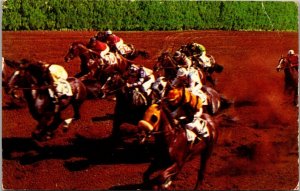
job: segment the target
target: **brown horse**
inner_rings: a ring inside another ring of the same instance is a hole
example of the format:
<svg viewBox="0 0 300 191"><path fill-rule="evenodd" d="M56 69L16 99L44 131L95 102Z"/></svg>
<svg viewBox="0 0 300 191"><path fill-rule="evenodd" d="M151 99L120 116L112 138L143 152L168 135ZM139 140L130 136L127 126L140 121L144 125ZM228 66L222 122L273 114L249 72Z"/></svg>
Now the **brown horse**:
<svg viewBox="0 0 300 191"><path fill-rule="evenodd" d="M74 76L80 78L85 85L88 93L88 97L93 98L99 98L103 97L103 93L101 90L101 88L106 81L109 75L115 71L120 69L120 71L124 70L123 67L127 69L128 65L127 59L118 54L110 53L107 54L106 57L107 60L100 58L100 55L88 48L87 48L85 44L81 42L73 42L64 58L65 62L69 62L78 56L81 60L81 66L80 64L81 71Z"/></svg>
<svg viewBox="0 0 300 191"><path fill-rule="evenodd" d="M143 182L147 185L152 186L152 189L166 189L170 186L172 181L181 170L184 164L188 161L196 157L200 157L200 167L198 171L198 177L194 189L198 189L203 180L207 162L210 157L218 136L218 130L212 118L207 114L202 114L201 118L205 120L209 135L208 137L204 137L192 143L189 143L187 137L187 131L184 129L183 124L177 124L172 117L169 110L163 101L161 105L155 104L151 105L146 111L143 120L140 121L138 125L139 129L155 137L155 143L157 147L154 158L150 165L143 175ZM158 176L150 180L151 175L159 170L163 170L158 175Z"/></svg>
<svg viewBox="0 0 300 191"><path fill-rule="evenodd" d="M73 95L71 96L66 96L62 97L59 103L59 111L55 111L55 105L53 102L53 98L50 96L49 91L50 85L46 83L47 79L50 78L50 74L48 70L45 70L45 66L44 63L37 62L31 62L27 60L22 60L21 63L27 63L22 65L16 70L16 74L10 79L9 86L12 89L16 88L22 90L28 105L31 116L38 122L36 129L32 134L33 138L39 140L43 140L50 139L54 134L54 132L63 121L61 117L61 112L70 105L72 105L74 112L73 119L80 119L80 114L79 110L86 97L86 89L83 83L79 80L75 78L68 78L67 80L70 84L72 89ZM67 119L64 127L67 128L69 124L71 119Z"/></svg>
<svg viewBox="0 0 300 191"><path fill-rule="evenodd" d="M278 72L282 70L284 71L284 88L285 92L292 92L294 96L294 97L293 101L296 106L298 102L298 65L296 66L291 66L291 64L286 57L281 56L281 57L276 68L276 69Z"/></svg>

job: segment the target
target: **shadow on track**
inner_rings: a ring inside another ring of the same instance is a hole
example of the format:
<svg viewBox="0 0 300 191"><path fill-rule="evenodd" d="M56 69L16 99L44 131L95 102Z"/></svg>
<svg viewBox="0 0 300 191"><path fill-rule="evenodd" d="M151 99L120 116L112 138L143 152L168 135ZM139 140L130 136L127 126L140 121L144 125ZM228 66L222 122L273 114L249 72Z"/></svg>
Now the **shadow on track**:
<svg viewBox="0 0 300 191"><path fill-rule="evenodd" d="M20 164L25 165L29 165L39 161L53 159L59 159L64 160L64 167L70 171L78 171L86 169L93 165L126 163L131 164L146 163L150 162L150 157L153 149L152 145L148 144L141 145L134 142L132 143L124 143L121 148L114 147L110 138L96 139L89 139L77 136L77 137L71 140L71 144L63 145L52 145L40 146L30 138L3 138L2 142L3 144L3 160L19 160Z"/></svg>

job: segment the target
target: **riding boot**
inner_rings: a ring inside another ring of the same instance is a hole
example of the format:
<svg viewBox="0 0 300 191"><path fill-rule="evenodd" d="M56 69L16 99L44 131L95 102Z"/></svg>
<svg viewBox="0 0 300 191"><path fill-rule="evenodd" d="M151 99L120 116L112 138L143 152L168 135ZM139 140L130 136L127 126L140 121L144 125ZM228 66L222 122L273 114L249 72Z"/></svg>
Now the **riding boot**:
<svg viewBox="0 0 300 191"><path fill-rule="evenodd" d="M56 114L59 110L60 108L60 107L59 103L60 105L59 101L60 103L59 98L57 95L54 95L53 104L54 102L55 108L54 110Z"/></svg>

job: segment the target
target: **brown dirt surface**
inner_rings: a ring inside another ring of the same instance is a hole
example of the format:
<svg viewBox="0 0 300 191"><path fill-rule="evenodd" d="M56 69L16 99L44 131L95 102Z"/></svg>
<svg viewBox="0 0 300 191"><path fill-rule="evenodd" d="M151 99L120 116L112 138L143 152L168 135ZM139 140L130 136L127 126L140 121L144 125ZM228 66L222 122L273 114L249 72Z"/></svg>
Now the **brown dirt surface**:
<svg viewBox="0 0 300 191"><path fill-rule="evenodd" d="M146 60L138 58L135 62L151 68L158 57L164 50L174 51L182 45L192 41L201 43L207 47L207 53L215 57L216 61L224 66L223 73L213 75L217 80L217 89L225 96L234 101L233 106L217 115L223 119L220 123L220 136L212 156L209 161L203 186L204 190L285 190L292 189L296 186L299 179L298 158L298 109L292 103L292 96L284 94L283 87L283 72L277 72L275 68L281 55L285 55L290 48L298 52L298 34L293 32L236 32L214 31L184 31L182 32L115 32L127 42L134 44L136 48L145 49L150 53L151 58ZM32 141L31 134L37 124L30 115L27 107L16 109L2 109L3 189L53 189L100 190L114 189L121 190L133 190L141 188L142 175L148 166L151 158L151 148L144 146L134 146L130 145L124 149L112 151L108 149L107 140L111 132L114 101L103 99L86 100L81 110L82 118L72 124L69 131L65 133L59 129L53 139L39 146ZM80 60L76 59L66 65L63 59L71 43L75 41L87 41L97 31L64 32L32 31L34 32L3 32L2 48L4 57L9 59L18 60L24 58L35 59L63 65L72 77L78 71ZM192 189L195 183L199 161L195 159L185 165L181 173L174 182L172 189ZM71 116L71 109L67 109L63 116ZM8 97L3 95L3 105Z"/></svg>

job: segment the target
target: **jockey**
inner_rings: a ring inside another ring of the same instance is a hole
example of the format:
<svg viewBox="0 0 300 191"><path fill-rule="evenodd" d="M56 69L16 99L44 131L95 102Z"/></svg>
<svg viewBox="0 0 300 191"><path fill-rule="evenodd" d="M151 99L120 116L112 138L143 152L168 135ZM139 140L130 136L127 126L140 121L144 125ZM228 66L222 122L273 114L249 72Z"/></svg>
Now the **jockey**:
<svg viewBox="0 0 300 191"><path fill-rule="evenodd" d="M206 55L206 49L202 44L196 43L192 43L192 47L191 50L194 58L196 58L199 63L203 68L207 68L212 67L211 58ZM214 63L214 60L213 61Z"/></svg>
<svg viewBox="0 0 300 191"><path fill-rule="evenodd" d="M111 49L118 51L120 54L124 55L126 54L122 48L124 46L124 42L123 39L114 34L113 34L111 30L107 30L106 32L105 30L105 34L103 39L104 39L107 44L111 47Z"/></svg>
<svg viewBox="0 0 300 191"><path fill-rule="evenodd" d="M287 59L290 64L291 67L296 67L294 68L298 69L298 60L299 62L298 58L298 54L295 54L294 50L289 50L287 55Z"/></svg>
<svg viewBox="0 0 300 191"><path fill-rule="evenodd" d="M44 64L45 69L48 69L50 76L53 79L50 79L50 88L48 89L50 96L50 97L54 98L53 102L55 103L55 112L58 112L59 110L59 106L60 98L62 98L64 96L71 96L73 95L71 87L68 81L67 82L68 75L67 71L62 66L55 64L51 64L51 65L41 62L39 62ZM51 82L52 80L52 84Z"/></svg>
<svg viewBox="0 0 300 191"><path fill-rule="evenodd" d="M167 94L164 99L169 107L174 109L171 112L171 116L175 118L176 119L180 119L183 115L182 111L187 117L188 122L186 122L184 127L189 130L190 130L195 133L197 137L201 138L202 137L206 137L208 136L208 132L205 125L205 121L201 118L203 111L201 99L197 96L195 96L192 92L188 97L184 91L184 96L188 99L184 99L180 98L182 100L179 102L174 101L178 96L178 92L172 90L167 93ZM191 116L192 114L193 118L189 120L188 116Z"/></svg>
<svg viewBox="0 0 300 191"><path fill-rule="evenodd" d="M174 57L175 60L179 66L187 68L189 71L189 69L192 65L192 61L183 53L179 52L181 51L176 51L173 57Z"/></svg>
<svg viewBox="0 0 300 191"><path fill-rule="evenodd" d="M87 46L88 49L89 47L92 51L94 53L98 55L100 55L101 58L105 58L104 57L110 50L109 46L105 43L98 40L94 37L92 37L89 42Z"/></svg>
<svg viewBox="0 0 300 191"><path fill-rule="evenodd" d="M129 69L129 76L126 84L128 88L133 88L137 87L141 93L142 93L146 96L148 96L150 94L151 90L151 85L154 81L154 79L153 74L149 74L143 66L141 66L131 65Z"/></svg>
<svg viewBox="0 0 300 191"><path fill-rule="evenodd" d="M186 68L182 67L178 69L178 70L176 78L173 80L172 85L173 86L179 86L183 85L188 88L188 90L194 94L195 95L200 97L202 101L202 105L208 105L207 96L202 90L203 85L200 79L200 77L198 71L194 67L190 67L190 68L188 71Z"/></svg>

